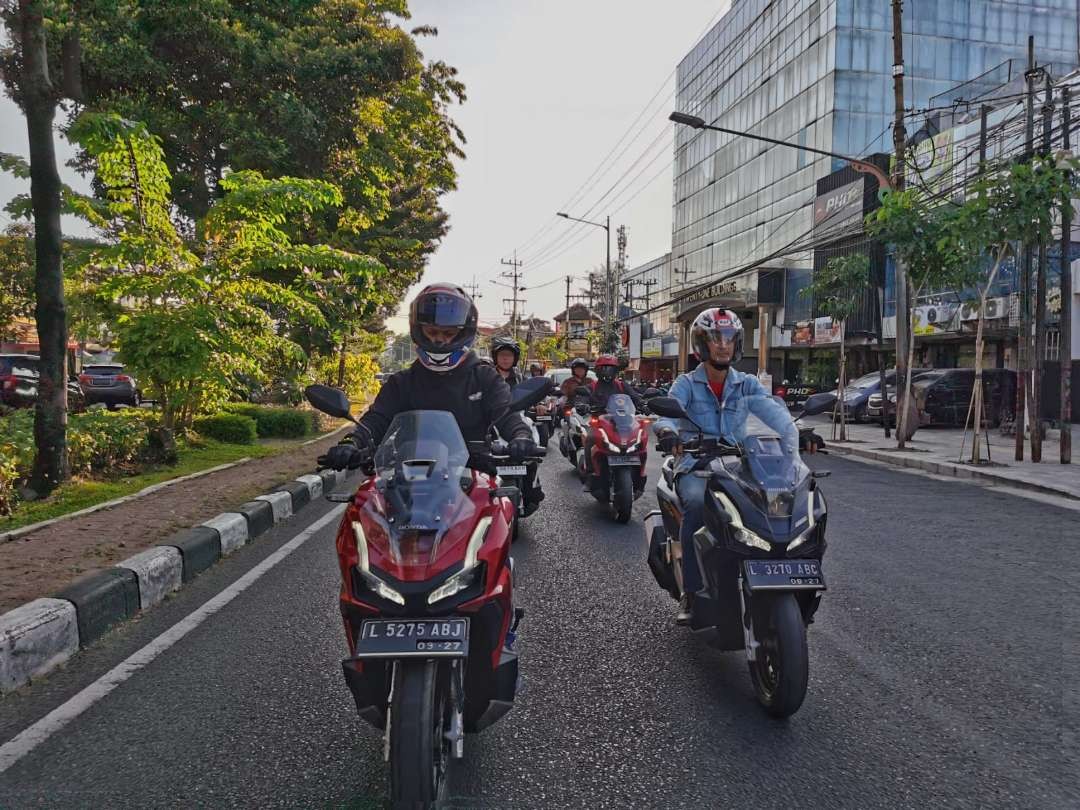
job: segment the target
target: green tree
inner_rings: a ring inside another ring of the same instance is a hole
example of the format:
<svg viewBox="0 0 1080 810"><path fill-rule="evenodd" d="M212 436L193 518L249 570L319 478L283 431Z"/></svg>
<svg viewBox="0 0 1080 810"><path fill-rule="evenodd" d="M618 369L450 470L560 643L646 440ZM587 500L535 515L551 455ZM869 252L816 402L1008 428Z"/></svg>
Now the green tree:
<svg viewBox="0 0 1080 810"><path fill-rule="evenodd" d="M302 349L281 333L283 320L320 322L322 317L308 290L335 276L374 278L382 269L374 260L325 246L298 243L284 230L289 224L319 216L341 204L341 193L330 183L286 177L269 180L254 172L233 173L221 179L223 196L198 224L194 237L186 240L171 219L170 177L159 141L141 124L132 124L114 115L83 114L72 128L72 135L95 160L96 179L107 201L104 208L86 205L80 210L108 242L91 253L82 269L81 280L96 287L98 297L116 313L110 326L127 363L149 386L161 403L165 428L187 427L198 411L224 402L238 377L263 381L269 368L284 359L301 360ZM301 279L287 284L266 280L280 268L302 268Z"/></svg>
<svg viewBox="0 0 1080 810"><path fill-rule="evenodd" d="M839 377L836 409L840 422L840 441L847 441L845 402L846 376L846 321L855 314L863 294L870 286L870 265L868 256L860 253L831 258L823 269L815 272L810 284L799 294L813 299L815 311L840 324Z"/></svg>
<svg viewBox="0 0 1080 810"><path fill-rule="evenodd" d="M423 59L415 38L436 32L423 27L407 33L399 24L410 16L406 0L300 0L288 3L248 3L237 0L160 0L152 3L120 0L85 4L82 14L86 99L91 108L114 111L167 135L162 144L176 206L191 224L205 216L221 193L227 171L256 170L266 177L283 175L327 180L342 190L342 205L305 224L304 239L374 258L390 271L381 278L378 298L363 290L355 296L348 279L319 302L324 323L295 331L291 337L310 352L333 353L356 332L358 319L366 327L392 313L408 286L418 280L427 258L446 232L446 217L438 199L456 185L453 157L461 157L462 136L448 116L449 106L465 97L453 68Z"/></svg>
<svg viewBox="0 0 1080 810"><path fill-rule="evenodd" d="M1069 199L1073 196L1068 172L1077 170L1078 160L1068 156L1046 157L1037 156L1031 162L1006 164L981 173L968 190L956 216L951 248L955 254L966 258L973 266L985 268L987 255L992 257L989 271L981 275L977 285L979 304L975 356L975 381L967 419L975 426L971 462L977 465L981 460L980 438L984 417L983 388L982 384L985 310L987 297L996 279L1002 263L1013 251L1016 244L1035 244L1052 239L1057 203L1062 199ZM1032 430L1032 444L1039 440L1039 430Z"/></svg>
<svg viewBox="0 0 1080 810"><path fill-rule="evenodd" d="M562 365L566 363L569 355L563 345L563 341L561 337L557 335L552 335L539 340L534 344L534 349L536 357L548 363Z"/></svg>
<svg viewBox="0 0 1080 810"><path fill-rule="evenodd" d="M57 167L53 130L57 105L64 95L78 101L81 95L79 67L79 38L71 26L64 26L57 48L49 48L48 30L61 30L54 24L69 11L64 5L37 0L19 0L0 6L0 14L8 30L11 44L0 50L0 77L26 119L29 148L29 164L24 176L30 180L32 215L35 235L34 312L40 348L38 395L35 406L35 459L29 487L41 496L49 493L68 476L66 428L67 424L67 327L62 256L61 205L62 188Z"/></svg>
<svg viewBox="0 0 1080 810"><path fill-rule="evenodd" d="M967 255L957 250L956 231L959 208L951 203L943 203L922 189L914 187L902 191L886 193L879 209L866 216L867 232L892 247L897 259L907 268L908 280L914 299L923 293L936 290L962 290L972 283L976 275L975 267ZM902 449L917 427L917 417L911 396L910 373L902 390L898 392L898 421L897 428L898 448ZM915 329L913 321L909 327L910 341L907 347L897 347L897 352L907 351L909 370L913 362ZM911 307L911 318L916 314Z"/></svg>
<svg viewBox="0 0 1080 810"><path fill-rule="evenodd" d="M35 266L32 228L26 223L15 223L7 227L0 239L0 338L7 335L16 319L29 317L33 314L34 304L33 294Z"/></svg>

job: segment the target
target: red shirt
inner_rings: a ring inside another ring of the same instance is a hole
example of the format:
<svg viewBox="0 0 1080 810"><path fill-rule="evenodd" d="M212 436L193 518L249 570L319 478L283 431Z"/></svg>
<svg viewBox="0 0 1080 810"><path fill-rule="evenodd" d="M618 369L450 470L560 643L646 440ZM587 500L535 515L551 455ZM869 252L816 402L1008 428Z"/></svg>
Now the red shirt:
<svg viewBox="0 0 1080 810"><path fill-rule="evenodd" d="M726 380L726 376L725 379L719 382L709 381L709 386L713 393L716 397L718 402L722 402L723 393Z"/></svg>

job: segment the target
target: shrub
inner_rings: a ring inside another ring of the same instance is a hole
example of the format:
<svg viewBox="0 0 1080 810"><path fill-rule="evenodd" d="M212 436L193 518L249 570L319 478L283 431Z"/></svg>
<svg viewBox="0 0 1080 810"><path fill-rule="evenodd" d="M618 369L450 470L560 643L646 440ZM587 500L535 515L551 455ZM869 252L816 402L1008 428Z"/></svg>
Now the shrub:
<svg viewBox="0 0 1080 810"><path fill-rule="evenodd" d="M314 423L308 411L284 407L270 407L247 403L230 403L225 409L227 413L238 414L253 419L256 423L257 433L260 438L300 438L311 432Z"/></svg>
<svg viewBox="0 0 1080 810"><path fill-rule="evenodd" d="M262 415L258 424L260 436L264 435L268 437L279 438L299 438L307 435L311 426L311 420L304 412L294 409L280 408L268 409Z"/></svg>
<svg viewBox="0 0 1080 810"><path fill-rule="evenodd" d="M203 436L227 443L248 445L256 443L257 431L256 421L249 417L233 413L220 413L213 415L196 419L193 424L194 429Z"/></svg>

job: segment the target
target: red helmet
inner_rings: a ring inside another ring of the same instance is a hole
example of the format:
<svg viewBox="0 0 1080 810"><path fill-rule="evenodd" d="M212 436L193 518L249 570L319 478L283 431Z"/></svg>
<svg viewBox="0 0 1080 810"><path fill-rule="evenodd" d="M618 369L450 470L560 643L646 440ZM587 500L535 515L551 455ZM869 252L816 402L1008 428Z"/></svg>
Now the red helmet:
<svg viewBox="0 0 1080 810"><path fill-rule="evenodd" d="M709 308L700 313L692 324L690 336L692 346L700 362L708 362L716 368L727 368L740 360L743 354L744 332L741 320L735 312L721 308ZM712 360L710 344L732 345L731 357L726 360Z"/></svg>
<svg viewBox="0 0 1080 810"><path fill-rule="evenodd" d="M619 367L618 361L614 355L606 354L598 356L594 364L594 370L599 380L610 382L614 380L618 373Z"/></svg>

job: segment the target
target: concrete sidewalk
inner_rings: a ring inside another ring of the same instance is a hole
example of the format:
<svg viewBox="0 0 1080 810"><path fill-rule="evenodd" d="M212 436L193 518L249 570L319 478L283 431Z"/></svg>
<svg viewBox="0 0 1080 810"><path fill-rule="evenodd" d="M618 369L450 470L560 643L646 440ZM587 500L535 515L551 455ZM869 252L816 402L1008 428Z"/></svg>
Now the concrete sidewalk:
<svg viewBox="0 0 1080 810"><path fill-rule="evenodd" d="M964 450L962 458L971 459L972 433L952 428L921 428L908 444L909 450L903 453L896 450L895 431L892 438L885 439L881 425L848 425L848 443L831 442L832 426L827 416L805 418L802 422L814 425L825 440L827 449L838 453L960 478L974 478L1009 487L1024 489L1080 500L1080 430L1073 424L1072 429L1074 459L1071 465L1059 464L1059 430L1050 431L1043 444L1043 463L1035 464L1030 461L1030 441L1026 442L1024 462L1014 462L1014 437L1003 437L996 428L989 432L991 463L976 466L960 461L962 442ZM987 454L985 439L982 439L982 455L984 461Z"/></svg>

